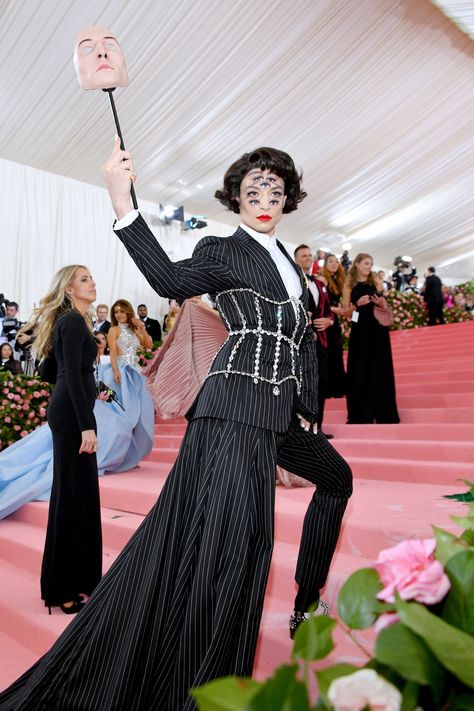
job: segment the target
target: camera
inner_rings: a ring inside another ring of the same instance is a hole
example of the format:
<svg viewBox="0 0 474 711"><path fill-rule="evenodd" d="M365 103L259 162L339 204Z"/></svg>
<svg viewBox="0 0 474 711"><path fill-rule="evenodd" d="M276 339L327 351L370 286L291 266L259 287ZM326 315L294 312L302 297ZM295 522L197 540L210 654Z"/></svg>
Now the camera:
<svg viewBox="0 0 474 711"><path fill-rule="evenodd" d="M115 391L107 385L102 381L98 380L96 383L96 388L97 394L102 394L100 393L106 392L108 396L106 400L108 402L114 402L119 405L119 406L124 412L125 409L118 399Z"/></svg>

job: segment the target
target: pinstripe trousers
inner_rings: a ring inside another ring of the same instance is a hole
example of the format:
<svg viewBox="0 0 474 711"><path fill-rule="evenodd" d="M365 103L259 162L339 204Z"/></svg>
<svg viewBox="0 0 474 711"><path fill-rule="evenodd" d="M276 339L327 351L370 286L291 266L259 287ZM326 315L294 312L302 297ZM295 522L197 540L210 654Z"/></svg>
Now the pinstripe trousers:
<svg viewBox="0 0 474 711"><path fill-rule="evenodd" d="M202 418L189 423L178 457L156 504L97 587L90 600L48 653L0 696L0 711L191 711L195 707L188 690L225 674L251 675L273 545L275 474L276 462L318 485L306 515L296 578L302 585L320 587L325 580L340 528L341 519L351 490L350 469L323 436L305 433L295 420L285 435L230 421Z"/></svg>

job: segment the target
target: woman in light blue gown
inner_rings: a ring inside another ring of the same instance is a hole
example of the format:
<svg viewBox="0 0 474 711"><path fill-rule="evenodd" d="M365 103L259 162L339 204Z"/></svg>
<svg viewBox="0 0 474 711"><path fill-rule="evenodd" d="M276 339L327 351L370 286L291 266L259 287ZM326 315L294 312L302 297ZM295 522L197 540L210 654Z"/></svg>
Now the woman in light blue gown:
<svg viewBox="0 0 474 711"><path fill-rule="evenodd" d="M98 368L98 378L115 391L118 399L125 411L116 403L96 400L94 411L97 424L97 455L98 473L126 471L134 467L150 452L153 442L154 416L153 403L133 354L117 358L120 375L120 384L116 381L111 363L102 363ZM0 453L0 518L7 516L29 501L49 499L53 472L53 460L52 437L48 424L44 424Z"/></svg>

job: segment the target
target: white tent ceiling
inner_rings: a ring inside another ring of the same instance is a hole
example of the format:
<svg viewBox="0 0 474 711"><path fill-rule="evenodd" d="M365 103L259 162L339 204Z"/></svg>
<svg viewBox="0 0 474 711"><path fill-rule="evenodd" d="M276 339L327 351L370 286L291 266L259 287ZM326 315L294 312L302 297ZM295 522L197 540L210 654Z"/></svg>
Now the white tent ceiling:
<svg viewBox="0 0 474 711"><path fill-rule="evenodd" d="M390 267L396 255L411 254L420 270L434 263L442 274L460 280L474 275L473 183L473 41L427 0L197 0L60 0L0 0L0 157L90 183L102 184L99 167L109 153L115 131L106 94L79 90L72 63L73 40L78 31L91 23L110 27L119 38L127 59L131 86L114 92L127 148L133 150L138 172L137 193L142 199L185 206L187 212L223 222L236 223L212 197L228 164L245 151L264 144L288 150L304 173L304 185L309 195L297 212L285 218L281 232L285 239L342 252L342 242L351 242L351 253L369 251L380 265Z"/></svg>

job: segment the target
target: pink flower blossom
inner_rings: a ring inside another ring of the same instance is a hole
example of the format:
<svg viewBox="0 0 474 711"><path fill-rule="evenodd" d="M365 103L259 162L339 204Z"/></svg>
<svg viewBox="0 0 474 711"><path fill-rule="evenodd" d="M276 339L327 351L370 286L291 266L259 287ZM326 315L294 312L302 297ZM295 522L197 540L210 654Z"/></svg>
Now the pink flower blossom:
<svg viewBox="0 0 474 711"><path fill-rule="evenodd" d="M39 398L41 395L39 391L35 391L34 390L33 395L35 398Z"/></svg>
<svg viewBox="0 0 474 711"><path fill-rule="evenodd" d="M11 400L14 399L14 394L10 392L9 392L7 396L7 398Z"/></svg>
<svg viewBox="0 0 474 711"><path fill-rule="evenodd" d="M25 411L29 409L29 405L26 403L24 404L23 405L23 410L25 410Z"/></svg>
<svg viewBox="0 0 474 711"><path fill-rule="evenodd" d="M41 417L44 417L46 415L46 411L44 407L42 407L39 409L39 413Z"/></svg>
<svg viewBox="0 0 474 711"><path fill-rule="evenodd" d="M26 430L22 430L24 431L21 431L20 435L21 437L25 437L28 433Z"/></svg>
<svg viewBox="0 0 474 711"><path fill-rule="evenodd" d="M28 386L30 386L34 385L34 381L32 380L28 380L27 383Z"/></svg>
<svg viewBox="0 0 474 711"><path fill-rule="evenodd" d="M425 539L423 540L405 540L392 548L381 551L374 566L380 576L384 589L376 596L381 600L394 603L396 590L403 600L413 599L425 604L433 604L443 599L450 588L450 582L440 562L434 559L433 555L437 542L433 539Z"/></svg>
<svg viewBox="0 0 474 711"><path fill-rule="evenodd" d="M13 429L16 431L18 431L22 428L19 425L15 424L14 426L13 424Z"/></svg>
<svg viewBox="0 0 474 711"><path fill-rule="evenodd" d="M34 418L35 414L33 411L30 411L28 415L28 419L30 419Z"/></svg>
<svg viewBox="0 0 474 711"><path fill-rule="evenodd" d="M7 415L4 419L4 422L7 423L11 423L11 418L8 416Z"/></svg>

